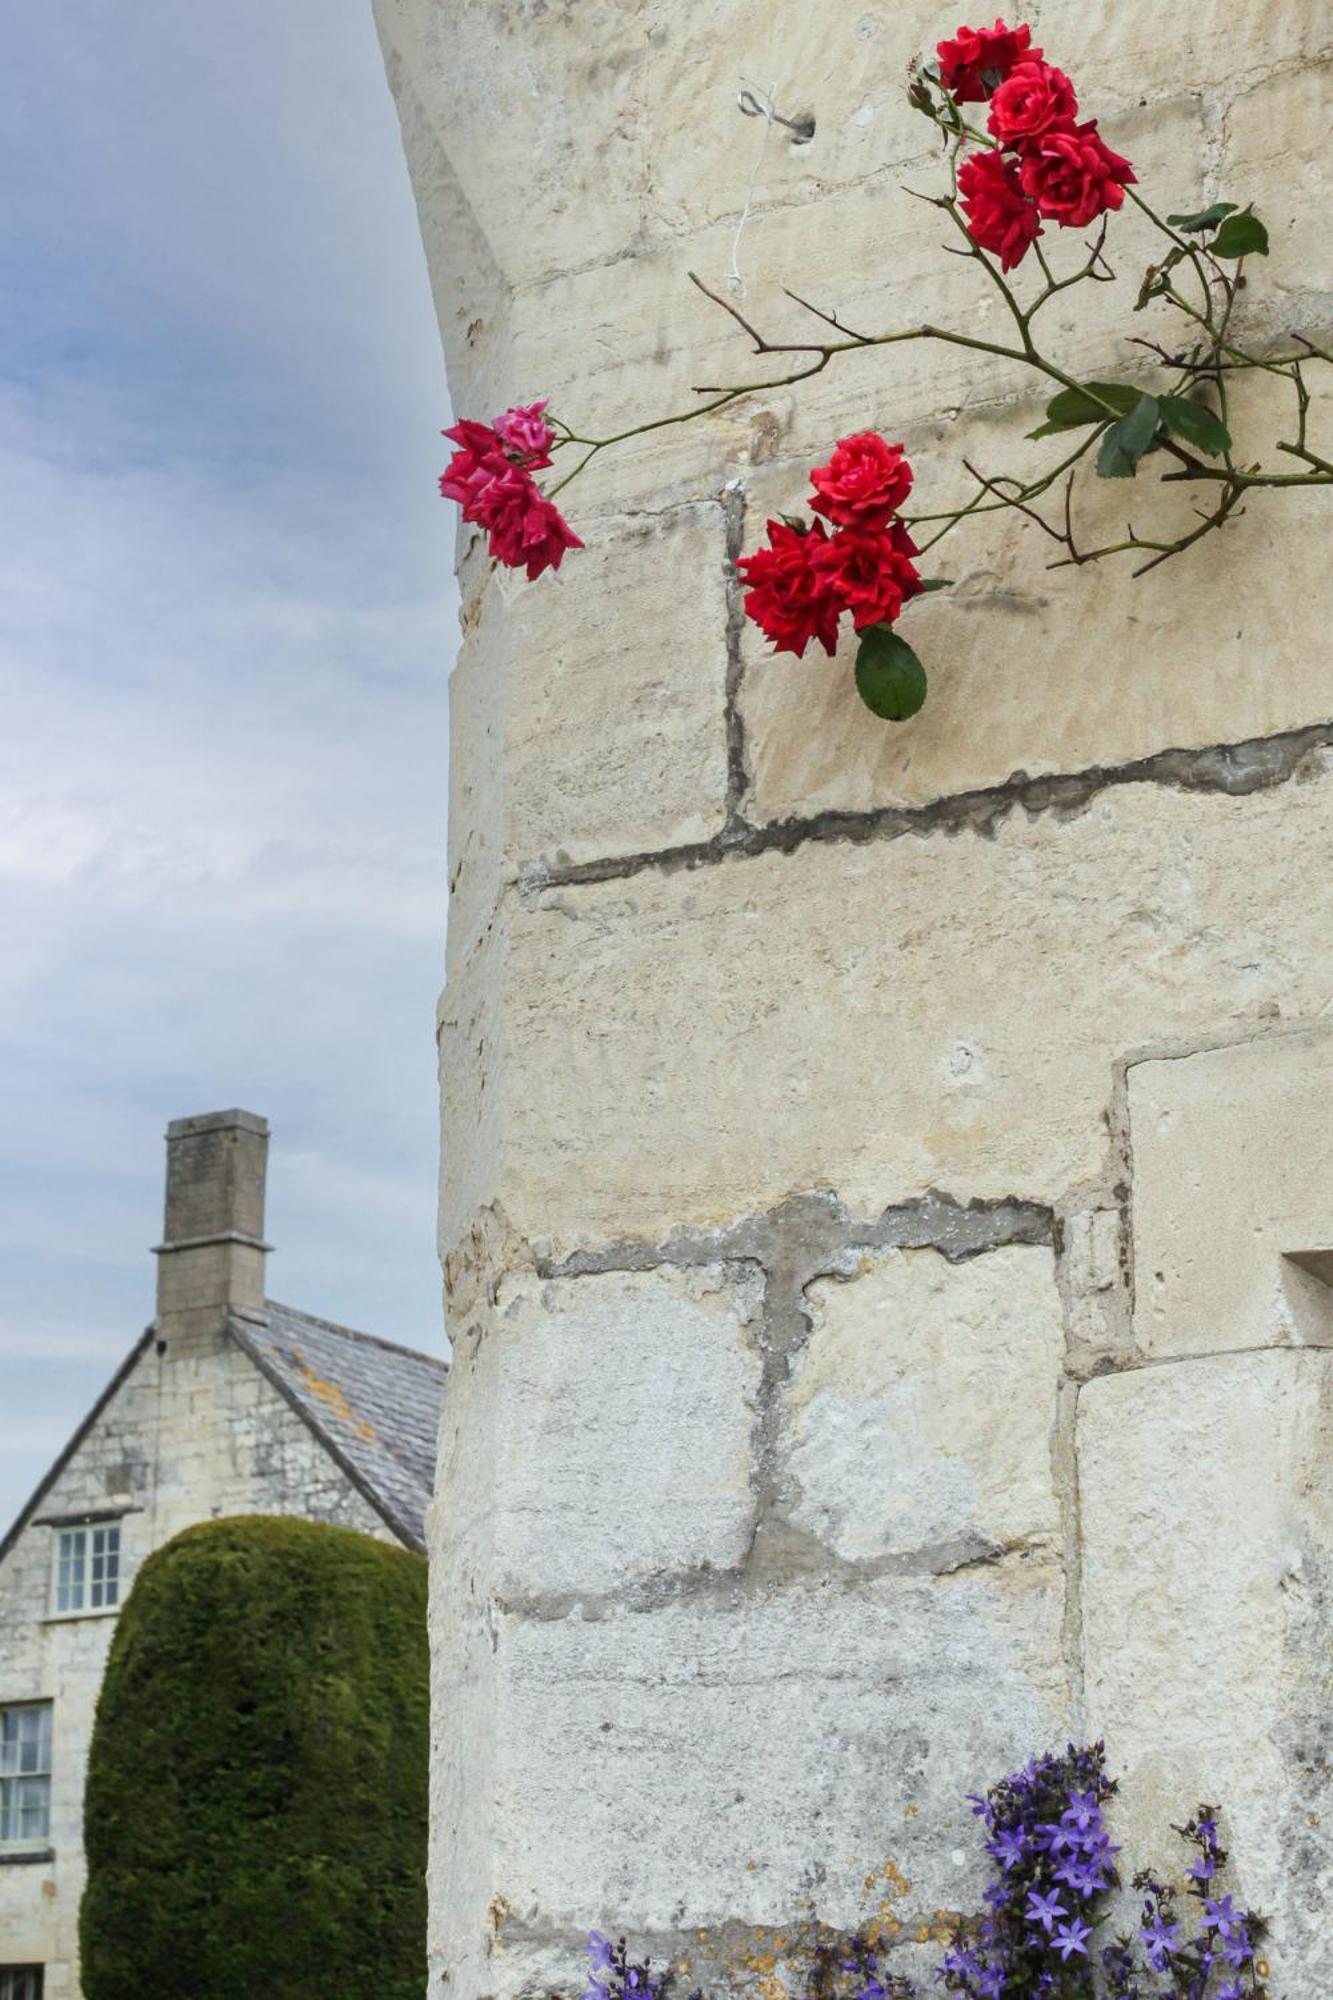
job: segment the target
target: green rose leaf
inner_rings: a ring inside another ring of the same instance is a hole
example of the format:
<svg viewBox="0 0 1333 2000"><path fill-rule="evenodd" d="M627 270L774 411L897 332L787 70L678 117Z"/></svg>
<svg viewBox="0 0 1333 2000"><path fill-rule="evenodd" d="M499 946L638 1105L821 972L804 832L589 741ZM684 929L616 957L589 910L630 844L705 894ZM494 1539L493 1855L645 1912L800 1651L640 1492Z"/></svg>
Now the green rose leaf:
<svg viewBox="0 0 1333 2000"><path fill-rule="evenodd" d="M932 592L951 587L956 579L942 578L921 578L920 583L921 592Z"/></svg>
<svg viewBox="0 0 1333 2000"><path fill-rule="evenodd" d="M1185 233L1203 232L1213 228L1227 217L1237 212L1237 205L1225 202L1216 202L1203 210L1190 214L1171 214L1166 218L1168 223Z"/></svg>
<svg viewBox="0 0 1333 2000"><path fill-rule="evenodd" d="M1097 382L1081 388L1061 390L1047 405L1046 422L1028 435L1037 438L1089 424L1109 421L1107 405L1121 416L1131 412L1141 393L1134 385Z"/></svg>
<svg viewBox="0 0 1333 2000"><path fill-rule="evenodd" d="M1214 256L1231 259L1253 254L1269 254L1269 237L1265 226L1254 214L1246 212L1230 216L1222 225L1209 248Z"/></svg>
<svg viewBox="0 0 1333 2000"><path fill-rule="evenodd" d="M1226 426L1216 414L1200 405L1176 396L1164 395L1158 399L1162 418L1170 430L1208 456L1218 456L1230 448L1231 439Z"/></svg>
<svg viewBox="0 0 1333 2000"><path fill-rule="evenodd" d="M1156 397L1140 395L1132 410L1109 429L1102 441L1097 460L1097 473L1104 478L1130 478L1135 477L1139 460L1151 444L1160 420L1160 409Z"/></svg>
<svg viewBox="0 0 1333 2000"><path fill-rule="evenodd" d="M903 720L916 713L926 698L927 680L924 668L912 648L888 626L871 626L861 637L855 668L855 681L860 698L872 712L883 719Z"/></svg>

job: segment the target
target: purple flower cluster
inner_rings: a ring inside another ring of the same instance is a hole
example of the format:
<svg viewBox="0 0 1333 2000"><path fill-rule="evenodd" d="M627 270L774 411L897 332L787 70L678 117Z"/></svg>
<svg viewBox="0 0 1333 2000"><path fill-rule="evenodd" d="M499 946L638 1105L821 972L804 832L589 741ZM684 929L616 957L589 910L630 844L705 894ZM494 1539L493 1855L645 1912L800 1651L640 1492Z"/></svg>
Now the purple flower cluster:
<svg viewBox="0 0 1333 2000"><path fill-rule="evenodd" d="M984 1893L985 1913L957 1934L936 1975L949 1990L984 2000L1002 2000L1005 1995L1054 1995L1078 1990L1082 1974L1091 1965L1098 1902L1116 1885L1115 1848L1105 1827L1103 1806L1116 1787L1105 1775L1102 1748L1098 1746L1034 1759L982 1796L970 1797L974 1814L982 1823L995 1871Z"/></svg>
<svg viewBox="0 0 1333 2000"><path fill-rule="evenodd" d="M1134 1887L1142 1897L1141 1919L1136 1938L1149 1965L1167 1984L1150 1990L1182 1996L1182 2000L1249 2000L1260 1993L1255 1951L1264 1926L1253 1912L1238 1909L1229 1893L1217 1894L1215 1881L1228 1859L1219 1842L1216 1808L1200 1806L1195 1816L1176 1830L1196 1850L1184 1895L1193 1907L1182 1913L1179 1892L1144 1871L1134 1878ZM1115 2000L1138 2000L1144 1989L1128 1965L1117 1967L1117 1981L1108 1988Z"/></svg>
<svg viewBox="0 0 1333 2000"><path fill-rule="evenodd" d="M650 1961L630 1962L624 1937L613 1943L595 1930L589 1933L586 1949L589 1961L586 1981L581 2000L659 2000L665 1982L661 1979L653 1980L650 1971Z"/></svg>
<svg viewBox="0 0 1333 2000"><path fill-rule="evenodd" d="M1219 1842L1217 1810L1204 1805L1177 1832L1195 1852L1180 1890L1141 1872L1131 1884L1141 1899L1138 1924L1108 1939L1113 1893L1122 1885L1104 1811L1117 1788L1106 1773L1102 1743L1038 1758L970 1802L993 1865L981 1912L954 1933L934 1977L948 1991L975 2000L1266 2000L1256 1950L1264 1928L1256 1913L1239 1908L1217 1882L1228 1857ZM914 1983L885 1964L886 1950L862 1934L830 1941L827 1935L813 1948L809 2000L917 2000ZM668 1980L652 1981L647 1962L630 1964L623 1939L614 1947L594 1931L588 1947L592 1968L581 2000L665 2000Z"/></svg>

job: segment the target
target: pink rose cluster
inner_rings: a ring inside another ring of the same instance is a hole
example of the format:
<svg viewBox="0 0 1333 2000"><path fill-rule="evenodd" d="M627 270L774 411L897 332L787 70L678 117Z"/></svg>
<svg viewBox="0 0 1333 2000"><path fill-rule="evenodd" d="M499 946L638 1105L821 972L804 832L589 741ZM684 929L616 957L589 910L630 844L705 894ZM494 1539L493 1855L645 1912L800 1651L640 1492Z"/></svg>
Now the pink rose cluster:
<svg viewBox="0 0 1333 2000"><path fill-rule="evenodd" d="M1044 60L1042 49L1032 47L1029 25L1010 27L998 19L992 29L960 27L955 36L936 45L941 84L958 103L988 103L987 125L996 147L969 155L959 167L958 186L969 232L976 245L996 255L1006 272L1020 263L1048 220L1062 227L1082 228L1123 204L1125 186L1136 181L1130 163L1107 146L1094 120L1079 122L1077 96L1068 76Z"/></svg>
<svg viewBox="0 0 1333 2000"><path fill-rule="evenodd" d="M531 581L548 569L558 569L566 551L585 546L554 505L539 489L532 473L550 466L555 433L545 418L545 400L506 410L488 425L465 418L442 434L458 446L439 482L442 495L459 503L464 520L486 531L492 557L506 567L523 568Z"/></svg>
<svg viewBox="0 0 1333 2000"><path fill-rule="evenodd" d="M812 470L812 510L835 525L831 536L821 519L810 524L768 521L768 546L739 561L746 615L773 641L776 650L802 655L813 638L831 655L836 649L840 617L849 612L856 631L895 622L906 601L924 588L912 558L919 552L899 514L912 486L912 471L902 447L868 431L839 440L829 462Z"/></svg>

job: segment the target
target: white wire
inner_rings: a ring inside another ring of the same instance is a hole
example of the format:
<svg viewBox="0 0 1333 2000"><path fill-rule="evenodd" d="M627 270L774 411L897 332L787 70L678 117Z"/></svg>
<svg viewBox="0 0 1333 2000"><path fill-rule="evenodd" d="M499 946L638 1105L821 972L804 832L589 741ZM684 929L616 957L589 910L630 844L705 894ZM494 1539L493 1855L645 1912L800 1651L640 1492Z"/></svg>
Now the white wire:
<svg viewBox="0 0 1333 2000"><path fill-rule="evenodd" d="M765 92L758 90L741 77L740 86L762 107L763 123L751 173L748 181L743 207L733 236L731 250L731 267L727 275L728 282L743 293L744 281L739 262L741 240L750 218L758 181L774 120L777 80L772 81Z"/></svg>

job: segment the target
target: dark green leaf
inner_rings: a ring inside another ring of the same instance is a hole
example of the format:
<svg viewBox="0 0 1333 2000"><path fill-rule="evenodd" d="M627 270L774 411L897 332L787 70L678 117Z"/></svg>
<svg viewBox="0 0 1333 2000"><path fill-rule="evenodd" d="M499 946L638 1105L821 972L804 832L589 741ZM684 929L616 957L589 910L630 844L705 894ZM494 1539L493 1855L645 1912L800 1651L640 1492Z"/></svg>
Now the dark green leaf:
<svg viewBox="0 0 1333 2000"><path fill-rule="evenodd" d="M955 580L944 578L921 578L920 583L920 589L924 592L932 592L951 587Z"/></svg>
<svg viewBox="0 0 1333 2000"><path fill-rule="evenodd" d="M1231 440L1225 425L1219 417L1207 408L1179 397L1164 395L1158 399L1162 418L1169 429L1208 456L1219 456L1229 448Z"/></svg>
<svg viewBox="0 0 1333 2000"><path fill-rule="evenodd" d="M1108 421L1109 409L1123 415L1132 410L1141 392L1133 385L1096 382L1080 388L1062 390L1047 404L1047 422L1028 435L1035 438L1088 424Z"/></svg>
<svg viewBox="0 0 1333 2000"><path fill-rule="evenodd" d="M1237 205L1225 202L1216 202L1199 212L1190 214L1171 214L1166 218L1168 223L1186 233L1196 233L1211 229L1228 216L1236 212Z"/></svg>
<svg viewBox="0 0 1333 2000"><path fill-rule="evenodd" d="M1253 214L1243 213L1230 216L1222 225L1209 248L1213 255L1230 259L1252 254L1268 254L1269 240L1265 225Z"/></svg>
<svg viewBox="0 0 1333 2000"><path fill-rule="evenodd" d="M864 704L882 719L903 720L916 713L925 701L927 686L925 670L912 648L887 626L873 626L863 634L858 651L855 669L856 686Z"/></svg>
<svg viewBox="0 0 1333 2000"><path fill-rule="evenodd" d="M1130 412L1118 420L1106 433L1098 453L1097 470L1099 475L1106 478L1135 477L1139 460L1151 443L1160 419L1159 405L1155 397L1141 394Z"/></svg>

